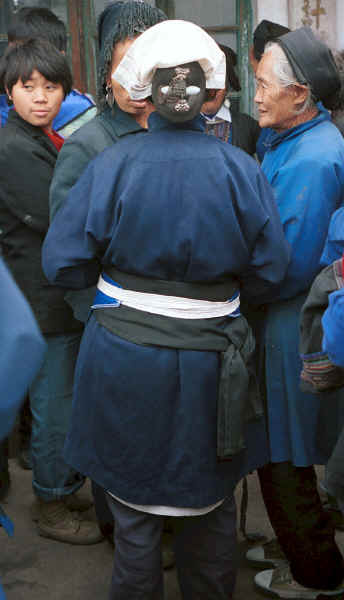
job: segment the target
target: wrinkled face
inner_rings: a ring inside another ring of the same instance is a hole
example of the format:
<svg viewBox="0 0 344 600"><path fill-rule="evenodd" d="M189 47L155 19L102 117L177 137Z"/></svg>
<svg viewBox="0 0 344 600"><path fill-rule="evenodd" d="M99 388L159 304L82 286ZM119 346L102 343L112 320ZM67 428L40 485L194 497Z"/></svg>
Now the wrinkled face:
<svg viewBox="0 0 344 600"><path fill-rule="evenodd" d="M32 125L46 128L51 131L52 129L52 123L59 111L64 97L64 92L62 84L50 82L35 69L31 75L30 79L24 82L20 78L12 88L11 94L8 92L9 97L13 102L14 108L21 118Z"/></svg>
<svg viewBox="0 0 344 600"><path fill-rule="evenodd" d="M125 40L116 43L112 55L112 60L111 73L109 73L107 84L111 86L114 98L117 104L123 111L133 115L134 117L140 115L140 113L144 112L147 107L147 100L132 100L127 90L116 81L112 76L126 53L136 38L126 38Z"/></svg>
<svg viewBox="0 0 344 600"><path fill-rule="evenodd" d="M269 127L279 131L283 131L292 127L295 120L296 107L295 86L281 87L273 70L273 66L275 59L270 51L263 56L258 65L256 73L256 90L255 101L258 107L259 115L259 123L260 127Z"/></svg>
<svg viewBox="0 0 344 600"><path fill-rule="evenodd" d="M192 119L200 113L205 94L205 78L203 70L198 63L189 63L171 68L157 69L152 82L152 92L153 102L157 111L165 117L173 122L183 122Z"/></svg>

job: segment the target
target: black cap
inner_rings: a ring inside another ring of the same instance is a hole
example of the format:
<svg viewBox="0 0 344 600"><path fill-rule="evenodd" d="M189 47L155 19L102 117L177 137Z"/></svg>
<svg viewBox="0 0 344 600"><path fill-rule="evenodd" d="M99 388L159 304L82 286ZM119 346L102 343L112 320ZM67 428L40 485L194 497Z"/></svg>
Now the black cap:
<svg viewBox="0 0 344 600"><path fill-rule="evenodd" d="M339 74L332 53L326 44L316 37L310 27L302 27L286 34L275 40L283 49L295 73L297 80L303 84L307 83L310 87L315 100L321 100L325 106L330 107L331 97L340 89L340 81Z"/></svg>

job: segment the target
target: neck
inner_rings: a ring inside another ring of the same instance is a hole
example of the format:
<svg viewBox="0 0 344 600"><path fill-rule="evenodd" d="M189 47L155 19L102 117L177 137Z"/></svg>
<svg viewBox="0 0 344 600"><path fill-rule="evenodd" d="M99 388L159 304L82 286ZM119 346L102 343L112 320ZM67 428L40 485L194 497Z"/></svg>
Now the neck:
<svg viewBox="0 0 344 600"><path fill-rule="evenodd" d="M134 117L138 124L144 129L148 129L148 119L151 113L155 112L155 108L153 104L149 103L147 107L144 111L137 114Z"/></svg>
<svg viewBox="0 0 344 600"><path fill-rule="evenodd" d="M273 128L279 133L281 133L288 130L298 126L314 118L318 113L317 107L309 109L298 115L294 117L286 124L279 128Z"/></svg>

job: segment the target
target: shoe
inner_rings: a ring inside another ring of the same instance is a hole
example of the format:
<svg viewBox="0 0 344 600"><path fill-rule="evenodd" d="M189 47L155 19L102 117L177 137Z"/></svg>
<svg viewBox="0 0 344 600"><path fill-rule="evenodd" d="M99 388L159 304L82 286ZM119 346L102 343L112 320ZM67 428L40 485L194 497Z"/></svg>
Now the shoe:
<svg viewBox="0 0 344 600"><path fill-rule="evenodd" d="M88 545L98 543L104 539L96 523L92 521L80 520L75 512L71 512L66 503L61 500L46 502L39 500L39 515L37 523L37 527L39 535L62 542L77 545Z"/></svg>
<svg viewBox="0 0 344 600"><path fill-rule="evenodd" d="M299 584L293 579L289 565L267 570L257 573L254 579L255 585L266 593L284 599L311 600L319 598L336 598L341 599L344 591L344 586L342 585L333 590L322 590L305 587Z"/></svg>
<svg viewBox="0 0 344 600"><path fill-rule="evenodd" d="M0 471L0 501L6 500L5 499L9 492L11 481L9 471L8 469L3 469L5 470Z"/></svg>
<svg viewBox="0 0 344 600"><path fill-rule="evenodd" d="M66 505L71 512L76 513L84 512L90 509L93 505L93 501L85 497L80 496L76 491L75 493L65 496L61 499ZM40 513L40 500L36 497L31 507L31 517L34 522L38 521Z"/></svg>
<svg viewBox="0 0 344 600"><path fill-rule="evenodd" d="M23 447L20 451L17 458L17 461L20 467L25 470L32 470L32 461L31 452L30 448L26 447Z"/></svg>
<svg viewBox="0 0 344 600"><path fill-rule="evenodd" d="M251 566L259 567L277 567L287 565L288 561L278 542L277 538L274 538L264 544L257 546L255 546L248 550L246 554L246 558Z"/></svg>

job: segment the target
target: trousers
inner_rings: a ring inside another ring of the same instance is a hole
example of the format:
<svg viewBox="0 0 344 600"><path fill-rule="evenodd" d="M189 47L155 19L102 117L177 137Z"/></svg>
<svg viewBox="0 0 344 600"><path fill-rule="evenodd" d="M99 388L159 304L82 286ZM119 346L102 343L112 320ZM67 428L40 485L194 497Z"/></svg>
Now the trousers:
<svg viewBox="0 0 344 600"><path fill-rule="evenodd" d="M45 501L52 501L74 492L81 487L85 478L67 465L63 458L63 450L65 438L68 431L72 408L74 370L79 348L80 338L79 332L70 334L45 335L47 347L42 366L30 388L29 393L32 416L32 436L31 440L33 475L33 487L35 494Z"/></svg>
<svg viewBox="0 0 344 600"><path fill-rule="evenodd" d="M234 497L227 499L217 508L206 515L174 518L174 539L177 573L182 596L186 600L231 600L236 580L237 566L236 515ZM109 600L163 600L164 596L161 550L161 538L165 517L153 515L132 509L108 496L108 502L115 521L115 553Z"/></svg>
<svg viewBox="0 0 344 600"><path fill-rule="evenodd" d="M293 577L301 585L323 590L333 589L339 585L344 578L344 563L343 558L335 542L335 531L330 519L324 510L317 489L317 483L316 474L313 466L305 467L295 467L291 462L269 463L258 470L259 479L263 497L270 521L280 544L289 562Z"/></svg>

